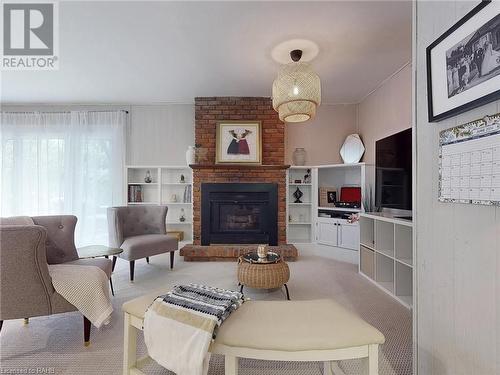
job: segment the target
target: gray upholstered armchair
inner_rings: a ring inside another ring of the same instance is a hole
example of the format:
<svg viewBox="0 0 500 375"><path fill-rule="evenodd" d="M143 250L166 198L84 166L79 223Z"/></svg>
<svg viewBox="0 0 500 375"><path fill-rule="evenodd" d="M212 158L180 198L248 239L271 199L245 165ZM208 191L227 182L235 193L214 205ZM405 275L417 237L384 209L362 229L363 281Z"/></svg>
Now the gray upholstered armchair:
<svg viewBox="0 0 500 375"><path fill-rule="evenodd" d="M74 232L77 220L76 216L63 215L59 216L17 217L0 219L0 330L4 320L36 317L73 311L78 309L55 291L48 269L48 264L58 264L63 263L98 266L110 277L111 273L111 261L107 259L78 259L78 254L74 242ZM87 346L89 341L91 324L89 320L84 317L84 340Z"/></svg>
<svg viewBox="0 0 500 375"><path fill-rule="evenodd" d="M135 260L143 258L149 263L149 257L155 255L170 252L170 267L173 268L174 260L174 253L178 248L178 242L177 238L166 234L166 218L168 207L160 205L138 205L136 206L110 207L107 212L108 217L109 239L111 247L120 248L124 251L118 256L130 262L130 280L134 281L134 272ZM114 263L117 257L114 257Z"/></svg>

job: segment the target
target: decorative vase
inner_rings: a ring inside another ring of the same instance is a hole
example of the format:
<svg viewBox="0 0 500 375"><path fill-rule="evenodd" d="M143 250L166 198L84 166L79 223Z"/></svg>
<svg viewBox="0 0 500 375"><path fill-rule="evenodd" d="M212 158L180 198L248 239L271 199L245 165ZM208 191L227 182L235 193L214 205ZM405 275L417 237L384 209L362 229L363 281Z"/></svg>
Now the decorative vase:
<svg viewBox="0 0 500 375"><path fill-rule="evenodd" d="M302 203L302 201L300 200L303 195L302 191L297 187L296 191L293 194L293 195L296 199L294 203Z"/></svg>
<svg viewBox="0 0 500 375"><path fill-rule="evenodd" d="M194 164L195 164L196 160L195 155L196 157L196 150L194 146L188 146L188 148L186 152L186 159L187 165Z"/></svg>
<svg viewBox="0 0 500 375"><path fill-rule="evenodd" d="M147 170L146 174L144 179L145 183L151 183L152 181L151 173L150 170Z"/></svg>
<svg viewBox="0 0 500 375"><path fill-rule="evenodd" d="M305 148L296 148L294 152L293 153L293 159L294 165L298 166L302 166L305 165L306 161L306 158L307 154Z"/></svg>

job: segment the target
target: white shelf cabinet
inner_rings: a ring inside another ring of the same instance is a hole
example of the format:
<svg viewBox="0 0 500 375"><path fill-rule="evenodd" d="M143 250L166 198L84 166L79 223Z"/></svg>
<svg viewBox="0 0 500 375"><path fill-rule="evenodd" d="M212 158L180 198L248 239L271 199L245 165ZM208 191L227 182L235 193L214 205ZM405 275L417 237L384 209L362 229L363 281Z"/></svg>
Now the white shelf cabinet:
<svg viewBox="0 0 500 375"><path fill-rule="evenodd" d="M316 171L313 167L305 166L292 166L287 172L286 196L287 198L286 212L287 222L287 243L312 243L314 236L314 210L317 192L313 182L315 178L314 175ZM293 195L298 188L304 194L300 199L302 203L296 203ZM311 182L304 182L304 177L307 173L307 169L311 169ZM296 183L295 180L300 180L300 183Z"/></svg>
<svg viewBox="0 0 500 375"><path fill-rule="evenodd" d="M412 221L400 219L385 215L381 213L361 213L360 221L359 272L408 308L412 308L413 304L413 254Z"/></svg>
<svg viewBox="0 0 500 375"><path fill-rule="evenodd" d="M187 166L126 166L125 180L127 203L129 205L160 204L168 206L166 225L167 230L184 231L184 243L192 242L193 234L192 221L193 221L192 198L192 169ZM130 200L130 194L131 188L139 187L142 192L142 202L135 202ZM153 181L147 184L144 180L147 172L149 170ZM189 201L184 201L187 186L191 191ZM184 211L185 221L181 222L180 218L182 211ZM184 175L184 182L181 182L181 175Z"/></svg>
<svg viewBox="0 0 500 375"><path fill-rule="evenodd" d="M350 223L346 220L342 219L335 219L319 217L316 222L316 243L356 250L359 248L359 226L358 222Z"/></svg>
<svg viewBox="0 0 500 375"><path fill-rule="evenodd" d="M319 188L323 186L334 186L340 199L340 188L344 186L361 186L362 202L367 194L372 194L371 185L373 181L373 166L362 163L354 164L338 164L314 166L292 166L287 172L286 196L287 200L287 239L289 243L317 243L329 246L340 247L357 251L359 247L360 236L358 223L349 224L345 218L327 218L318 216L319 209L340 216L347 213L359 213L364 211L364 206L358 209L338 207L320 207L318 198ZM295 203L294 193L298 188L303 194L301 199L302 203ZM311 180L307 182L303 180L309 168L311 172Z"/></svg>

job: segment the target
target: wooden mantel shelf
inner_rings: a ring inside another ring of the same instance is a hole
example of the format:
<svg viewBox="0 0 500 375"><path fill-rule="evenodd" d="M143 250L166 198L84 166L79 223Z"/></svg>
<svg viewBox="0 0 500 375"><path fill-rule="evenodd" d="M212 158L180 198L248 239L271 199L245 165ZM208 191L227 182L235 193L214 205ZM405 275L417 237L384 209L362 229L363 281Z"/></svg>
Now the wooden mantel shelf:
<svg viewBox="0 0 500 375"><path fill-rule="evenodd" d="M250 164L192 164L188 165L193 169L247 169L245 170L252 169L256 169L277 170L284 170L290 168L290 165L272 165Z"/></svg>

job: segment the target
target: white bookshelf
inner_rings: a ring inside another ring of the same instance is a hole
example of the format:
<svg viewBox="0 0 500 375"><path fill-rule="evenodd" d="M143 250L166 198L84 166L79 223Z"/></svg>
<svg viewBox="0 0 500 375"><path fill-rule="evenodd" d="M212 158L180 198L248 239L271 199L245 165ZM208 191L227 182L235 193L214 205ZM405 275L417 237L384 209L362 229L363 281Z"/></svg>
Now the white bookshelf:
<svg viewBox="0 0 500 375"><path fill-rule="evenodd" d="M314 175L317 171L314 167L304 166L293 166L288 169L287 174L286 194L287 200L287 242L296 244L305 243L312 243L314 236L314 216L313 212L317 198L317 190L314 185ZM295 203L294 192L298 189L304 194L301 199L302 203ZM308 169L311 169L311 182L303 182ZM302 182L294 182L299 179Z"/></svg>
<svg viewBox="0 0 500 375"><path fill-rule="evenodd" d="M140 166L132 165L126 167L126 177L127 205L161 204L168 206L166 225L167 230L184 231L184 243L192 242L193 234L192 183L193 179L192 174L192 169L187 166ZM140 187L142 194L142 201L138 202L130 199L130 193L131 187ZM191 199L184 201L185 192L187 186L190 186L191 192ZM152 177L152 183L146 183L144 179L148 170L149 170ZM185 221L181 223L180 218L182 210L184 211ZM184 175L184 182L181 182L181 175Z"/></svg>
<svg viewBox="0 0 500 375"><path fill-rule="evenodd" d="M360 213L360 241L359 264L359 272L383 290L395 298L408 308L412 308L413 294L412 290L413 276L413 255L412 234L413 226L410 220L401 219L380 213Z"/></svg>

